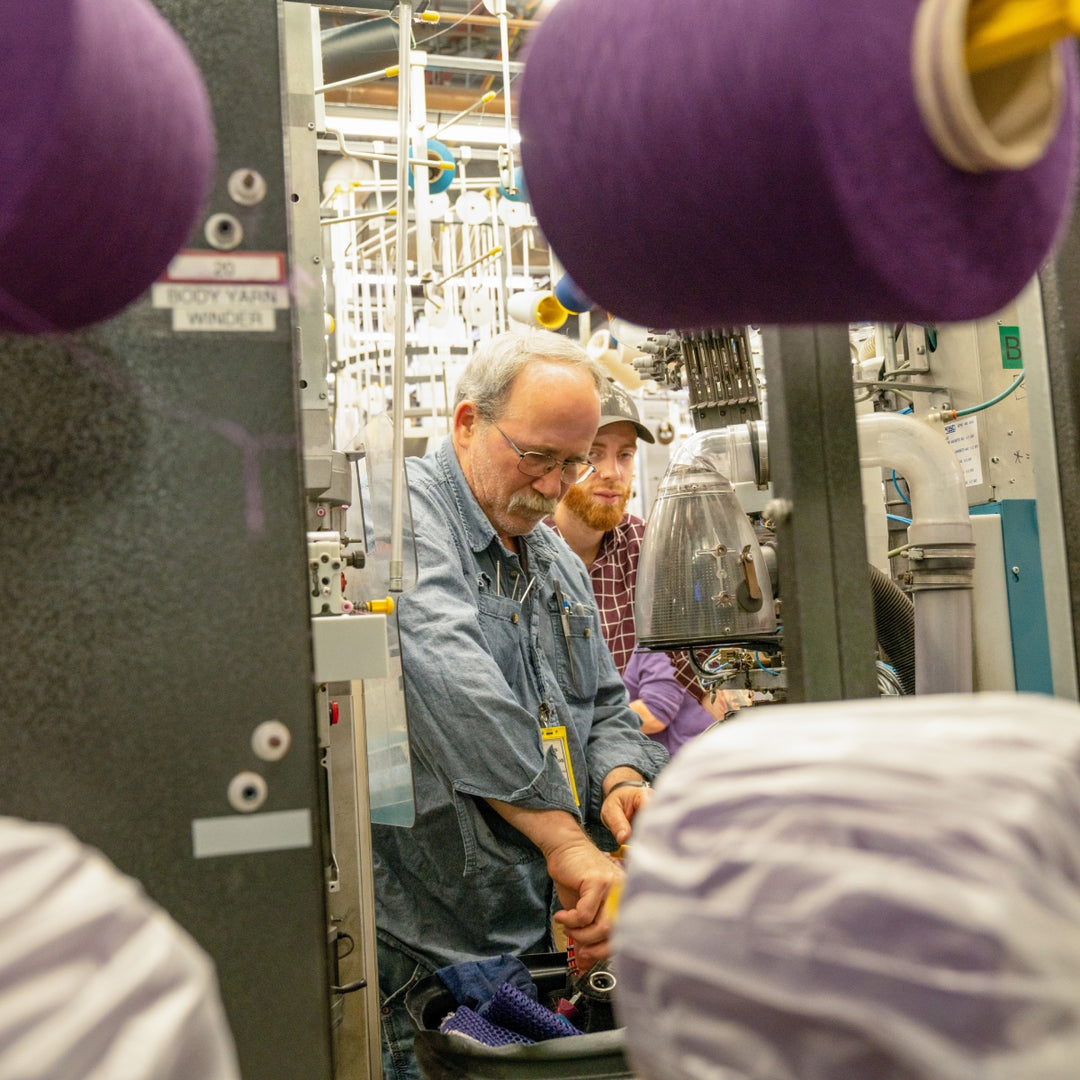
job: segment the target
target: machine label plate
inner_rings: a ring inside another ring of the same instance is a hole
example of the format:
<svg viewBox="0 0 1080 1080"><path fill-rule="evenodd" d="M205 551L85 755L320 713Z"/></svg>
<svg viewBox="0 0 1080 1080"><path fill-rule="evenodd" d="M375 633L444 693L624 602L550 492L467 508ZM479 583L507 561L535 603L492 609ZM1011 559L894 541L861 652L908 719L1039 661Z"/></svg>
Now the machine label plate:
<svg viewBox="0 0 1080 1080"><path fill-rule="evenodd" d="M193 854L195 859L247 853L277 851L310 847L312 843L311 815L309 809L297 809L256 813L248 815L238 814L212 818L196 819L192 821Z"/></svg>
<svg viewBox="0 0 1080 1080"><path fill-rule="evenodd" d="M962 468L966 486L974 486L982 483L983 479L977 421L975 415L944 424L945 440L956 456Z"/></svg>
<svg viewBox="0 0 1080 1080"><path fill-rule="evenodd" d="M200 250L186 250L179 252L170 262L161 280L176 282L250 282L279 283L285 281L285 260L282 252L215 252Z"/></svg>
<svg viewBox="0 0 1080 1080"><path fill-rule="evenodd" d="M240 283L157 282L152 286L151 296L153 307L172 309L172 330L183 331L273 331L276 327L276 309L288 309L290 302L287 286L277 284Z"/></svg>

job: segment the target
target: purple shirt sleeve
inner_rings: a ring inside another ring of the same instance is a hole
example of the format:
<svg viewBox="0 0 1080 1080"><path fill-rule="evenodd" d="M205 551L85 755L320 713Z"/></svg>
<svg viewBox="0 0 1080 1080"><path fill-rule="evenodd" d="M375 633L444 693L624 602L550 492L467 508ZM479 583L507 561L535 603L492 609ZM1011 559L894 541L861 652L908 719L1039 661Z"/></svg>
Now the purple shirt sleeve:
<svg viewBox="0 0 1080 1080"><path fill-rule="evenodd" d="M631 700L640 698L659 721L668 726L676 717L685 695L684 689L676 682L673 666L666 652L639 652L633 654L624 673L624 678Z"/></svg>
<svg viewBox="0 0 1080 1080"><path fill-rule="evenodd" d="M677 749L712 725L715 719L676 679L675 668L669 655L664 652L637 652L632 654L623 676L631 700L640 698L659 721L667 725L664 730L651 734L651 738L665 746L671 756Z"/></svg>

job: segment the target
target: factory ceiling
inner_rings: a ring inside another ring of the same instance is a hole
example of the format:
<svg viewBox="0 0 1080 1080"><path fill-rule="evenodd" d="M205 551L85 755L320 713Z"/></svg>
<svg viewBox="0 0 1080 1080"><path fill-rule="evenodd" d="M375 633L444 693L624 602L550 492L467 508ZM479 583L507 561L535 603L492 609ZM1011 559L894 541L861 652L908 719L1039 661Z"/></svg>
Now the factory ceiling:
<svg viewBox="0 0 1080 1080"><path fill-rule="evenodd" d="M502 117L502 21L483 0L431 0L413 3L414 13L439 17L437 22L415 21L413 30L415 46L429 55L426 95L430 112L456 112L469 107L484 93L495 90L498 95L483 107L485 115ZM397 6L380 0L369 8L337 7L323 8L320 14L325 82L332 83L394 65L397 61L397 25L389 11L374 8ZM552 0L507 0L507 40L515 74L520 71L521 55L530 35L553 5ZM397 81L387 79L327 92L327 105L397 109Z"/></svg>

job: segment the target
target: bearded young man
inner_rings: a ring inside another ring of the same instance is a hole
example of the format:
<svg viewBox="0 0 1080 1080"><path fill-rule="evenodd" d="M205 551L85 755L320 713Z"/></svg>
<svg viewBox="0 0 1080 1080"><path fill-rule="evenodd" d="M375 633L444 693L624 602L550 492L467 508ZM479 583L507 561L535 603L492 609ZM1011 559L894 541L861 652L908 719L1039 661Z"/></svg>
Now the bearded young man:
<svg viewBox="0 0 1080 1080"><path fill-rule="evenodd" d="M623 388L610 382L602 394L599 427L588 457L593 473L567 491L547 522L560 534L588 568L600 612L603 634L620 675L625 671L636 642L633 612L639 552L646 522L625 510L631 494L638 439L654 444L652 432L641 422L635 403Z"/></svg>
<svg viewBox="0 0 1080 1080"><path fill-rule="evenodd" d="M605 639L618 670L631 692L631 707L641 718L643 731L671 752L738 707L732 696L722 691L707 696L698 685L685 653L640 655L632 661L637 640L633 614L639 554L646 522L625 510L632 491L638 438L654 444L654 436L642 422L634 402L622 387L610 382L602 392L600 424L587 459L594 472L567 490L547 522L582 560L590 574Z"/></svg>

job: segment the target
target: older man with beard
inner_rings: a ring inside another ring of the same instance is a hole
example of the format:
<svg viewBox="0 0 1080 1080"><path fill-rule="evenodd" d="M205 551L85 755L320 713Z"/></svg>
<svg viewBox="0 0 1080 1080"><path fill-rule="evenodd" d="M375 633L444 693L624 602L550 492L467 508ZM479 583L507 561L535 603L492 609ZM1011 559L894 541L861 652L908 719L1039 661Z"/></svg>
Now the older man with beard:
<svg viewBox="0 0 1080 1080"><path fill-rule="evenodd" d="M480 347L458 382L451 434L427 457L406 463L419 570L417 587L400 598L398 609L415 799L414 827L373 826L378 963L386 1080L418 1076L404 996L418 980L440 968L493 957L548 951L553 887L560 906L554 920L573 936L581 968L607 956L610 921L606 901L622 872L591 838L612 846L629 839L632 820L649 795L648 783L667 760L666 752L643 735L603 638L591 582L579 559L542 522L564 495L592 472L588 458L598 423L603 375L579 346L563 336L540 331L501 335Z"/></svg>

